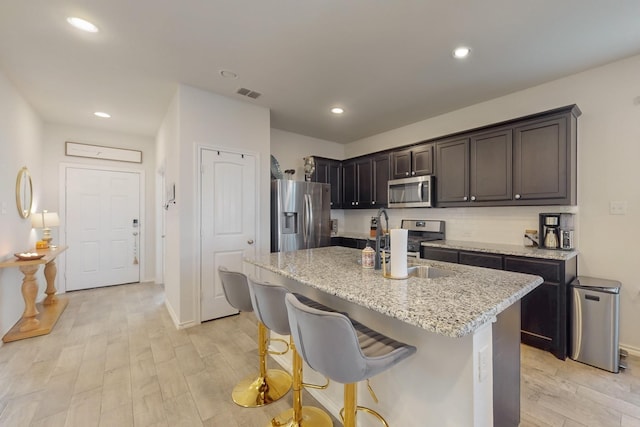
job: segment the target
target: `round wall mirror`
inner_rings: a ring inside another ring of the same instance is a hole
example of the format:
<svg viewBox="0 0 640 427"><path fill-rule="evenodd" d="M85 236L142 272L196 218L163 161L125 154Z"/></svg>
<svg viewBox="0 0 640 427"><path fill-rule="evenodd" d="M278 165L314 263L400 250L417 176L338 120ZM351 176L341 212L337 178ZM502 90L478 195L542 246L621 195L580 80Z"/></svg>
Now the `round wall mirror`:
<svg viewBox="0 0 640 427"><path fill-rule="evenodd" d="M32 182L31 177L27 168L23 166L18 173L16 183L16 201L18 212L21 218L27 218L30 216L32 205Z"/></svg>

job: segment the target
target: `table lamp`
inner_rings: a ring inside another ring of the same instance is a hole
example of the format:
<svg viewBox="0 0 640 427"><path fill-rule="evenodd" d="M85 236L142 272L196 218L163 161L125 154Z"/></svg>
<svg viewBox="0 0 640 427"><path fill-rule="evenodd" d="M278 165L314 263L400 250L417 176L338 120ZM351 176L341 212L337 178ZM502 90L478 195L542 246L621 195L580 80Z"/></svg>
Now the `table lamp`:
<svg viewBox="0 0 640 427"><path fill-rule="evenodd" d="M48 248L52 239L51 232L51 227L55 227L59 226L59 217L57 213L53 212L48 212L46 209L41 212L31 216L32 228L43 228L42 241L46 242L46 247Z"/></svg>

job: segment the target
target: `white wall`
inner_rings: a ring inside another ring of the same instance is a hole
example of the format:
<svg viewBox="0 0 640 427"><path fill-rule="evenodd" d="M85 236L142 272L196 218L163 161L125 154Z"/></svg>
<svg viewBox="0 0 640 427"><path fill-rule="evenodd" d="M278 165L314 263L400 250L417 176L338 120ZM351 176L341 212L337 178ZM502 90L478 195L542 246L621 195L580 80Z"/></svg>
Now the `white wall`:
<svg viewBox="0 0 640 427"><path fill-rule="evenodd" d="M36 232L31 227L30 219L22 219L18 214L16 203L16 180L18 172L23 166L27 167L32 175L34 198L33 212L38 208L43 194L44 178L42 170L43 148L43 127L41 119L0 71L0 260L13 259L13 254L34 247L37 239ZM24 309L24 303L21 292L22 274L17 268L2 268L0 272L0 335L4 335L21 317ZM43 299L45 283L41 268L37 276L39 287L38 300Z"/></svg>
<svg viewBox="0 0 640 427"><path fill-rule="evenodd" d="M451 133L575 103L584 112L578 120L578 206L567 209L578 213L577 246L580 252L578 263L579 274L618 280L623 284L621 296L621 344L630 349L640 352L640 335L636 331L640 318L640 282L635 268L640 254L636 243L640 240L640 196L637 174L640 151L640 76L640 55L541 85L351 143L345 147L345 156L350 157L437 137ZM557 208L518 207L514 208L475 208L418 210L393 212L394 218L419 216L447 220L447 236L460 240L521 244L524 228L536 228L537 212L562 210ZM365 233L367 217L372 213L347 211L345 215L345 226ZM628 211L626 215L609 215L610 201L627 201Z"/></svg>
<svg viewBox="0 0 640 427"><path fill-rule="evenodd" d="M169 146L165 147L166 158L158 161L166 160L165 181L176 183L176 206L168 209L178 216L172 221L167 213L166 227L167 245L177 240L177 253L167 254L165 270L165 286L169 306L176 323L181 327L199 322L199 207L197 190L199 173L198 160L198 147L203 146L221 147L231 150L245 150L256 155L258 166L257 174L260 178L259 193L257 250L269 252L269 211L270 113L267 109L184 85L180 85L177 96L177 142L169 138L162 138ZM172 297L178 289L179 298Z"/></svg>
<svg viewBox="0 0 640 427"><path fill-rule="evenodd" d="M344 159L345 145L330 141L310 137L286 131L275 129L271 129L271 154L277 159L283 173L287 169L294 169L295 173L292 179L300 181L305 180L304 171L304 157L311 156L317 156L340 160ZM337 219L339 227L343 225L345 211L341 209L331 211L331 219Z"/></svg>
<svg viewBox="0 0 640 427"><path fill-rule="evenodd" d="M63 213L59 205L64 196L64 187L65 183L60 181L60 167L68 164L119 169L142 172L145 178L143 209L144 217L140 218L142 237L140 256L140 281L154 281L155 267L155 224L154 205L155 183L154 179L155 169L155 146L153 138L149 137L107 131L99 129L56 124L44 123L44 163L43 172L47 179L43 186L44 191L41 209ZM95 159L65 156L65 145L67 141L72 142L138 150L142 151L142 164ZM64 217L61 216L61 226L51 231L55 241L64 242ZM64 274L59 276L59 290L64 289ZM67 265L63 262L59 264L59 270L63 272Z"/></svg>
<svg viewBox="0 0 640 427"><path fill-rule="evenodd" d="M303 158L312 155L340 160L344 159L345 145L325 140L310 137L277 129L271 129L271 154L277 159L283 173L287 169L294 169L295 171L293 178L300 181L304 180L304 162Z"/></svg>

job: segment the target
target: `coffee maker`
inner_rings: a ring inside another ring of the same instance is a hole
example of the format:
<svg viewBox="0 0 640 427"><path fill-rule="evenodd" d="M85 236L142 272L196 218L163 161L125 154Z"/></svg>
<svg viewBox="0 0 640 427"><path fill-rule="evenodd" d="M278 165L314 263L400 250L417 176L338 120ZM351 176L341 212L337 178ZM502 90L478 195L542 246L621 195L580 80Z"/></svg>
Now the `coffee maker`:
<svg viewBox="0 0 640 427"><path fill-rule="evenodd" d="M574 249L573 237L574 229L574 214L568 213L540 213L539 218L540 242L539 247L543 249L553 249L570 250Z"/></svg>

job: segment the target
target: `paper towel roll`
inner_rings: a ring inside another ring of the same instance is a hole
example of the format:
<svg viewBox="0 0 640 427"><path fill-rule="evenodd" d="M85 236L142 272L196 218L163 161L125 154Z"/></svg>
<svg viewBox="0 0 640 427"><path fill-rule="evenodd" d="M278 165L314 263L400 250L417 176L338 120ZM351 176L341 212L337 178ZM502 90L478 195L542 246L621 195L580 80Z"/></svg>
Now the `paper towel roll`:
<svg viewBox="0 0 640 427"><path fill-rule="evenodd" d="M390 239L391 251L392 253L390 262L391 266L391 276L395 278L402 278L407 277L407 256L408 234L408 230L404 229L392 229L390 232Z"/></svg>

